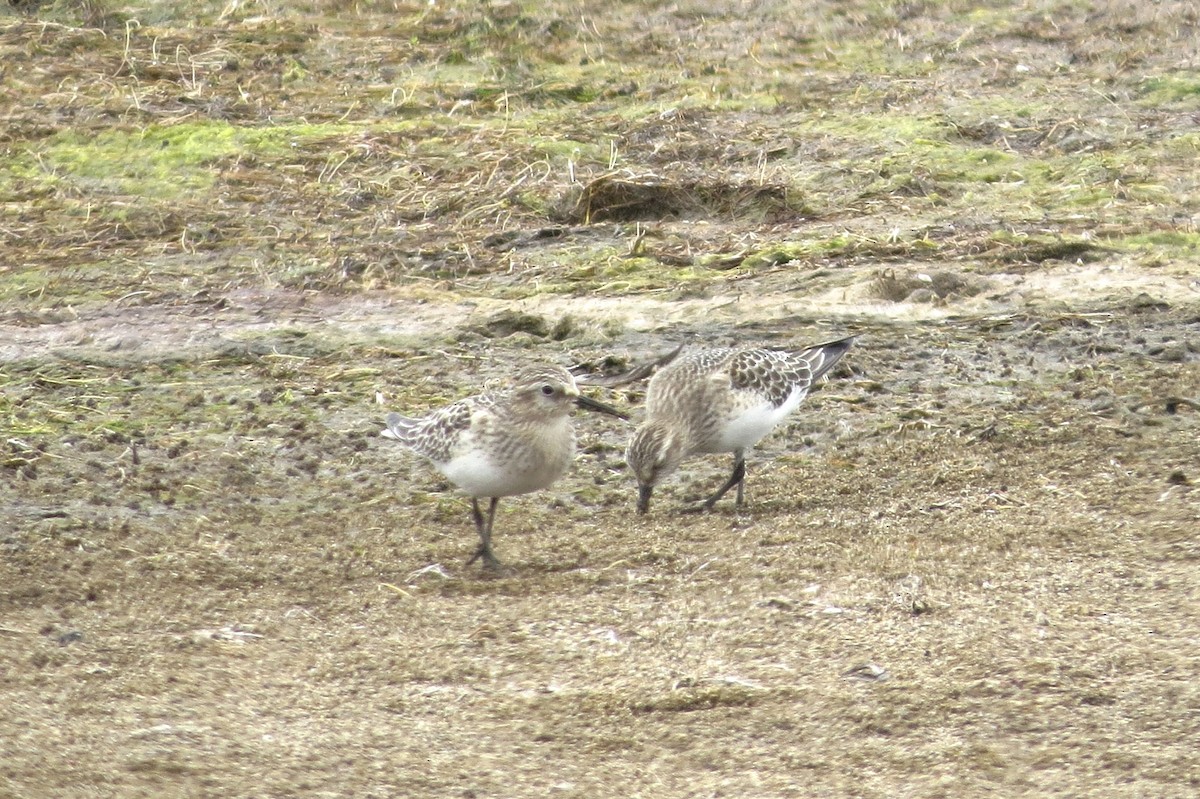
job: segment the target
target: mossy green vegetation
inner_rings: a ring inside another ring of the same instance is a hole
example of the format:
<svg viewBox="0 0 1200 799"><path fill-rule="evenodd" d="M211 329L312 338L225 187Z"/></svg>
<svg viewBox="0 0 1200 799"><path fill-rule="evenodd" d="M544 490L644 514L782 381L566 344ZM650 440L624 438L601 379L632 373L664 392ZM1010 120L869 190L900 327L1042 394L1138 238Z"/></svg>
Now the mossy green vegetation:
<svg viewBox="0 0 1200 799"><path fill-rule="evenodd" d="M1116 248L1166 255L1176 259L1195 255L1200 249L1200 233L1171 230L1160 230L1150 232L1131 234L1110 239L1106 242Z"/></svg>
<svg viewBox="0 0 1200 799"><path fill-rule="evenodd" d="M237 141L237 130L230 125L209 123L185 124L169 128L154 127L130 133L118 131L105 132L91 138L68 133L56 138L40 156L52 178L62 176L78 187L104 194L121 193L154 200L211 187L216 177L208 167L219 159L237 154L244 149L244 143Z"/></svg>
<svg viewBox="0 0 1200 799"><path fill-rule="evenodd" d="M245 127L217 121L199 121L129 130L113 129L90 136L66 129L6 168L8 183L20 180L53 185L65 182L64 190L103 196L128 195L152 201L201 194L213 188L221 177L217 165L222 161L246 157L280 160L315 142L345 135L353 130L350 126L297 124L267 127Z"/></svg>
<svg viewBox="0 0 1200 799"><path fill-rule="evenodd" d="M1200 72L1193 71L1147 77L1140 86L1141 92L1140 101L1145 104L1155 106L1169 104L1193 107L1200 106Z"/></svg>
<svg viewBox="0 0 1200 799"><path fill-rule="evenodd" d="M98 102L109 116L86 125L38 129L0 160L0 192L23 217L38 252L70 252L69 268L93 273L84 291L65 288L65 259L40 270L11 266L0 275L0 296L70 304L110 300L127 294L128 265L164 255L211 254L194 276L134 268L152 293L240 285L356 291L428 278L460 281L459 292L574 292L582 285L643 289L729 278L729 233L690 245L685 257L626 257L612 237L583 247L519 253L538 277L517 287L508 250L490 245L489 237L553 226L635 221L670 227L699 223L739 231L845 220L862 242L839 249L832 236L784 235L780 252L757 246L748 258L820 257L805 248L824 237L833 258L871 251L896 228L1034 226L1042 219L1104 219L1108 228L1137 227L1174 202L1195 203L1189 176L1197 147L1192 133L1145 136L1117 108L1125 91L1143 106L1191 102L1195 76L1176 67L1121 75L1110 94L1071 91L1068 64L962 70L1002 36L1049 45L1085 30L1072 3L1046 5L1054 25L1032 12L1014 16L974 4L944 4L915 17L891 3L861 2L827 11L803 38L752 37L733 50L713 47L707 32L750 24L736 14L647 7L648 18L691 21L690 32L619 37L603 35L616 19L585 19L527 2L458 7L358 3L351 10L318 2L251 13L250 8L202 4L183 29L170 27L181 15L160 3L146 5L127 33L88 32L94 53L79 50L76 33L61 33L62 54L112 71L109 83L46 82L47 91L70 85L76 102ZM603 180L626 186L597 208L595 190ZM37 39L42 55L56 52L55 28ZM751 26L768 28L789 16L773 9ZM965 75L969 86L947 93L946 75ZM920 217L916 224L894 224L896 213ZM952 255L956 239L941 238L937 246ZM310 221L335 222L332 236Z"/></svg>

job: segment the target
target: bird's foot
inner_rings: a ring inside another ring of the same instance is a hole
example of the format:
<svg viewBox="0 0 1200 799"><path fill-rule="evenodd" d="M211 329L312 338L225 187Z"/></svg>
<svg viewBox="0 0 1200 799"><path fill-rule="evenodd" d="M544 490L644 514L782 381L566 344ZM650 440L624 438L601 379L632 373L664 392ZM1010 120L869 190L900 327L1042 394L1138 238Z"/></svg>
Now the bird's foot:
<svg viewBox="0 0 1200 799"><path fill-rule="evenodd" d="M684 507L681 512L685 514L692 514L711 513L716 512L715 508L719 498L710 498L710 499L697 504ZM735 503L733 506L733 512L737 517L742 517L748 514L748 506L744 503Z"/></svg>
<svg viewBox="0 0 1200 799"><path fill-rule="evenodd" d="M496 574L501 574L508 570L506 566L496 557L489 546L481 545L467 562L466 565L470 566L478 560L482 560L482 569L485 573Z"/></svg>

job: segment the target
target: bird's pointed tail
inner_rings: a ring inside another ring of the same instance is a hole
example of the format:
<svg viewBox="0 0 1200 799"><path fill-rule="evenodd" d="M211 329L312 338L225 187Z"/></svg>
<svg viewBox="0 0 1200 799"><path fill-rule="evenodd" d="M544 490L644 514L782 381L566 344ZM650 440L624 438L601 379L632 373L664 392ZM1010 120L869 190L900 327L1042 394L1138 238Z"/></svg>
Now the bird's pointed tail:
<svg viewBox="0 0 1200 799"><path fill-rule="evenodd" d="M386 429L380 433L383 437L399 441L403 443L407 442L410 432L418 421L393 412L388 414L385 421Z"/></svg>
<svg viewBox="0 0 1200 799"><path fill-rule="evenodd" d="M812 371L812 379L814 383L826 374L847 353L857 336L850 336L841 339L812 346L806 349L799 354L801 358L808 362Z"/></svg>

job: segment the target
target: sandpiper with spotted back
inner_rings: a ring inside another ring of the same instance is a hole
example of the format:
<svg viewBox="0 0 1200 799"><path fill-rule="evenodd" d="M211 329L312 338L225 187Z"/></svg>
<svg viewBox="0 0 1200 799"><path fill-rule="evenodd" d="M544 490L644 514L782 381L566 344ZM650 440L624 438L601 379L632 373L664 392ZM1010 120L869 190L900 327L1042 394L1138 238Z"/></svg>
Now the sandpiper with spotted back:
<svg viewBox="0 0 1200 799"><path fill-rule="evenodd" d="M491 542L492 528L499 498L545 489L565 473L575 454L575 433L569 415L572 405L626 419L628 415L609 405L581 395L572 374L558 366L534 366L518 372L508 388L462 399L420 418L410 418L394 413L388 415L383 436L396 440L428 459L439 472L471 497L473 517L481 543L467 565L481 558L485 569L497 569L502 565L493 552ZM480 498L491 499L486 518L479 505Z"/></svg>
<svg viewBox="0 0 1200 799"><path fill-rule="evenodd" d="M684 459L695 454L732 452L734 457L733 471L728 480L700 506L708 511L732 488L737 486L737 506L744 504L745 453L783 421L805 398L813 384L827 373L851 347L854 336L792 352L764 349L715 348L686 352L673 359L652 377L646 394L646 416L627 447L626 458L639 483L638 513L647 513L654 487L676 470Z"/></svg>

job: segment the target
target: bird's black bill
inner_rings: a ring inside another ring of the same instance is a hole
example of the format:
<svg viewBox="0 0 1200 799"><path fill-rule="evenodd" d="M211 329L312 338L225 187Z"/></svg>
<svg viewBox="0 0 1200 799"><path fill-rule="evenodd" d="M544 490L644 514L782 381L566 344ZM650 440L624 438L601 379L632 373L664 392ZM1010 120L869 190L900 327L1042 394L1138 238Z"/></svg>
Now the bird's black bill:
<svg viewBox="0 0 1200 799"><path fill-rule="evenodd" d="M577 406L586 410L602 413L626 420L630 418L628 414L614 407L602 402L581 395L576 400Z"/></svg>
<svg viewBox="0 0 1200 799"><path fill-rule="evenodd" d="M653 490L653 486L643 484L639 484L639 492L637 504L637 512L640 514L646 514L648 511Z"/></svg>

